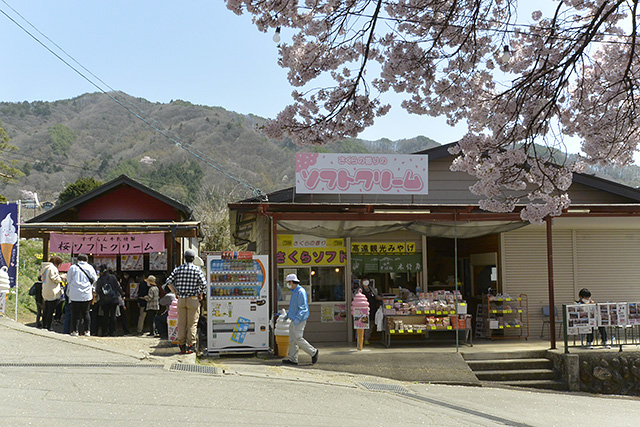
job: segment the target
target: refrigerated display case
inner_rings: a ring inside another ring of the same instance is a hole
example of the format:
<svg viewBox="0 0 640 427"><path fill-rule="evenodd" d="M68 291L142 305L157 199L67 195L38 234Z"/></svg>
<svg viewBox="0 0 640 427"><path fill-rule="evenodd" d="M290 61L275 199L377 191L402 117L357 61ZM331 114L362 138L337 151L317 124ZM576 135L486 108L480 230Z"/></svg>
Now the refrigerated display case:
<svg viewBox="0 0 640 427"><path fill-rule="evenodd" d="M239 351L256 351L269 349L269 314L268 255L255 255L251 252L227 252L220 255L211 255L207 257L208 299L207 309L208 329L207 352L212 353Z"/></svg>

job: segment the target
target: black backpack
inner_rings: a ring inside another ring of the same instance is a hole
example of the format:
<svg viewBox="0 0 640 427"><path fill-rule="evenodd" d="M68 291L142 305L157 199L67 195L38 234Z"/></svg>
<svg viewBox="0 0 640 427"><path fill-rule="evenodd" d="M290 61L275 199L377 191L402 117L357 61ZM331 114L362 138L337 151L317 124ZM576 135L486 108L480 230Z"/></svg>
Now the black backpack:
<svg viewBox="0 0 640 427"><path fill-rule="evenodd" d="M100 302L105 303L112 303L116 301L117 297L116 292L109 280L110 278L109 276L105 276L103 282L101 279L101 283L99 287Z"/></svg>

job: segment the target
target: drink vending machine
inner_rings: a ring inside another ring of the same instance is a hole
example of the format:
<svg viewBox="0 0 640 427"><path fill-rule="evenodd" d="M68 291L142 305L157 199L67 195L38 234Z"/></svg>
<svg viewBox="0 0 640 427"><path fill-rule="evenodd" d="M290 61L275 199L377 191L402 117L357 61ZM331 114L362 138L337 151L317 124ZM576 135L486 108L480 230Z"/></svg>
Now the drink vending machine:
<svg viewBox="0 0 640 427"><path fill-rule="evenodd" d="M208 297L208 329L207 352L212 353L232 351L269 350L269 314L268 255L255 255L251 252L224 252L220 255L211 255L207 257Z"/></svg>

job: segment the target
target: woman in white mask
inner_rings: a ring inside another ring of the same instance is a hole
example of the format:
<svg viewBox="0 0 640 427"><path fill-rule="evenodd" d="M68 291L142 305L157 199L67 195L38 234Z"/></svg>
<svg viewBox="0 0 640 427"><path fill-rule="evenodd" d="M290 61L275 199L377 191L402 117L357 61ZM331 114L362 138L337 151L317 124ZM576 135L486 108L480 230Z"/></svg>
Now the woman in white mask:
<svg viewBox="0 0 640 427"><path fill-rule="evenodd" d="M579 296L578 304L595 304L591 297L591 293L588 289L584 288L579 291L578 298ZM612 347L607 344L607 335L606 328L601 325L598 329L601 336L602 342L606 349L610 349ZM593 338L593 331L587 335L587 348L593 349L593 344L592 346Z"/></svg>

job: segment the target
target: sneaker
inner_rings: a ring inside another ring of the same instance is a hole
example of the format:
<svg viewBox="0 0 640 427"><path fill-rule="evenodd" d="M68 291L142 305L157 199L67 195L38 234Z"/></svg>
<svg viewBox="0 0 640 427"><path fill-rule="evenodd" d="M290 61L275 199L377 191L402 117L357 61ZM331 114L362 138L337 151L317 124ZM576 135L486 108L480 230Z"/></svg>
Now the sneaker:
<svg viewBox="0 0 640 427"><path fill-rule="evenodd" d="M316 351L314 355L312 357L312 364L314 364L318 361L318 357L319 351L317 348Z"/></svg>
<svg viewBox="0 0 640 427"><path fill-rule="evenodd" d="M594 349L594 346L593 345L589 345L585 348L590 349Z"/></svg>
<svg viewBox="0 0 640 427"><path fill-rule="evenodd" d="M190 345L191 346L187 346L185 352L187 354L191 354L195 352L195 347Z"/></svg>
<svg viewBox="0 0 640 427"><path fill-rule="evenodd" d="M79 335L78 332L74 331L75 332L71 332L70 335L70 336L77 337Z"/></svg>
<svg viewBox="0 0 640 427"><path fill-rule="evenodd" d="M186 354L187 347L185 346L187 345L179 345L181 355L182 354Z"/></svg>
<svg viewBox="0 0 640 427"><path fill-rule="evenodd" d="M611 345L605 345L605 347L604 345L605 349L611 349Z"/></svg>
<svg viewBox="0 0 640 427"><path fill-rule="evenodd" d="M296 362L292 362L291 360L287 359L283 359L282 362L285 365L292 365L296 366L299 364Z"/></svg>
<svg viewBox="0 0 640 427"><path fill-rule="evenodd" d="M84 334L84 336L91 336L90 331L85 331Z"/></svg>

